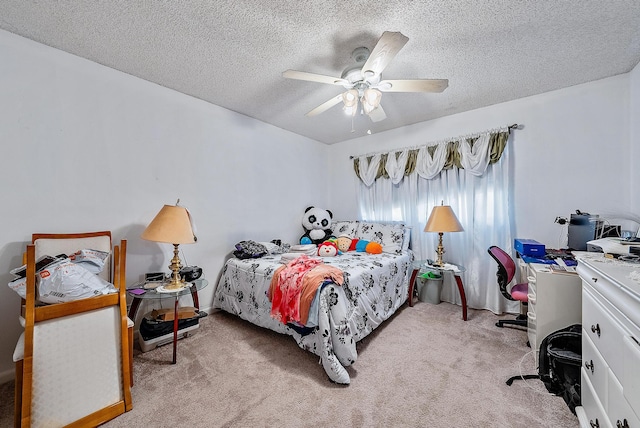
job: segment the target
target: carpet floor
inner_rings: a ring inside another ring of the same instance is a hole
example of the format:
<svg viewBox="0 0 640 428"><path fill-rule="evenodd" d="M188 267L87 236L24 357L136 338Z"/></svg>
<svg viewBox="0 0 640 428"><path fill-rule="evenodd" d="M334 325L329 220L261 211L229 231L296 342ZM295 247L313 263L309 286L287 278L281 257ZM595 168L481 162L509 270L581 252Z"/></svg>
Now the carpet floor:
<svg viewBox="0 0 640 428"><path fill-rule="evenodd" d="M133 410L105 424L107 428L126 427L332 427L579 427L578 421L561 398L549 394L539 380L518 380L510 387L504 383L511 375L536 373L533 353L526 345L526 332L515 328L497 328L494 324L500 318L488 311L470 310L468 322L461 321L461 307L442 302L438 305L418 302L412 307L404 306L389 320L358 344L358 361L348 369L352 383L347 386L334 384L327 378L317 356L300 349L291 338L257 327L224 312L216 312L200 320L200 327L193 336L178 341L177 365L171 364L172 346L166 345L146 353L135 350L134 365ZM13 381L0 386L0 427L11 426L13 418Z"/></svg>

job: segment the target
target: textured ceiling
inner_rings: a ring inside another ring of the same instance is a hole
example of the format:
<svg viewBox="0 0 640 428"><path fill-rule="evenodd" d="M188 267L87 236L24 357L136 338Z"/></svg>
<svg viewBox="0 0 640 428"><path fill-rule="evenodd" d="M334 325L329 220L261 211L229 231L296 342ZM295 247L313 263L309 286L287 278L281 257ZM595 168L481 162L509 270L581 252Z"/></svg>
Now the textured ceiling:
<svg viewBox="0 0 640 428"><path fill-rule="evenodd" d="M171 1L113 0L107 1L1 0L0 5L0 28L308 137L329 144L406 125L628 72L640 61L640 0L501 0L361 1L193 0ZM286 68L339 77L346 67L353 64L350 53L358 46L373 48L383 31L400 31L410 39L382 74L387 79L449 78L449 87L442 93L384 93L382 103L388 119L373 124L367 116L356 115L353 125L338 105L313 118L304 114L344 90L338 86L286 79L281 74Z"/></svg>

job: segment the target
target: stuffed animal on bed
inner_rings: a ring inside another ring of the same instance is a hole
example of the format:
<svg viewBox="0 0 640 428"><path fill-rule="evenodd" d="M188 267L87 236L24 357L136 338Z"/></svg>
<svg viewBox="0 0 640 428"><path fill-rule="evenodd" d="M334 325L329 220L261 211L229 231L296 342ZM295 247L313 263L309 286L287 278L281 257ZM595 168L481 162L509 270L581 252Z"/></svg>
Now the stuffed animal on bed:
<svg viewBox="0 0 640 428"><path fill-rule="evenodd" d="M319 245L317 251L317 255L321 257L332 257L336 256L340 253L335 243L331 241L325 241Z"/></svg>
<svg viewBox="0 0 640 428"><path fill-rule="evenodd" d="M376 242L359 239L355 244L355 252L365 252L371 254L378 254L382 253L382 245Z"/></svg>
<svg viewBox="0 0 640 428"><path fill-rule="evenodd" d="M307 244L312 243L318 245L322 243L332 236L331 224L333 216L331 211L311 206L306 209L302 219L302 225L305 232L300 239L300 244Z"/></svg>
<svg viewBox="0 0 640 428"><path fill-rule="evenodd" d="M352 240L349 236L345 235L340 235L335 241L336 244L338 248L338 250L344 253L349 251L351 246Z"/></svg>

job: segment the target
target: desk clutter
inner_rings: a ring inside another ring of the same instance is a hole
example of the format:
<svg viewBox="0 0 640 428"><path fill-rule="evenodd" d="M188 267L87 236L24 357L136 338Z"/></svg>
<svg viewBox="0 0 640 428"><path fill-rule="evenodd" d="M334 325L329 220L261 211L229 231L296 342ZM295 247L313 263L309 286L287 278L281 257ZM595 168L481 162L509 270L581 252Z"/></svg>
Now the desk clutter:
<svg viewBox="0 0 640 428"><path fill-rule="evenodd" d="M444 262L440 266L435 260L427 259L425 264L423 265L423 269L441 271L445 271L460 272L460 267L454 264Z"/></svg>
<svg viewBox="0 0 640 428"><path fill-rule="evenodd" d="M568 266L576 266L577 262L570 250L558 249L545 249L545 252L543 256L537 257L522 255L518 253L523 260L527 263L537 263L553 265L556 264L562 264L558 261L561 261Z"/></svg>
<svg viewBox="0 0 640 428"><path fill-rule="evenodd" d="M569 249L548 249L542 244L534 240L528 239L514 239L514 247L519 257L527 264L534 263L548 265L548 269L552 272L571 273L576 274L577 261Z"/></svg>
<svg viewBox="0 0 640 428"><path fill-rule="evenodd" d="M549 269L553 272L570 272L575 273L575 268L578 263L572 249L548 249L543 244L531 239L514 239L514 247L519 257L526 263L537 263L549 265ZM640 264L640 239L635 237L630 238L609 237L587 242L587 248L588 252L596 254L604 254L604 258L618 260L622 262ZM577 253L582 253L585 251L577 251Z"/></svg>
<svg viewBox="0 0 640 428"><path fill-rule="evenodd" d="M565 266L576 266L577 262L571 251L567 249L549 249L545 247L545 245L531 239L514 239L514 247L520 258L522 258L525 263L535 263Z"/></svg>

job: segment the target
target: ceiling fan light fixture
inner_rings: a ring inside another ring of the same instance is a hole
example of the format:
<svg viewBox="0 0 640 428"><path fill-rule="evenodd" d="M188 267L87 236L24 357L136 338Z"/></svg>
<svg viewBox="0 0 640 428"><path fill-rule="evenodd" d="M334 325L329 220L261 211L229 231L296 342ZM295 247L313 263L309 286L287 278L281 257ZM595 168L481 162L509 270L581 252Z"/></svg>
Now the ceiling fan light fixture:
<svg viewBox="0 0 640 428"><path fill-rule="evenodd" d="M353 116L356 114L358 103L358 90L352 89L343 93L342 95L343 105L344 103L343 109L347 115Z"/></svg>
<svg viewBox="0 0 640 428"><path fill-rule="evenodd" d="M381 97L381 93L378 89L367 88L364 92L362 99L363 109L368 114L372 111L376 109L380 105Z"/></svg>
<svg viewBox="0 0 640 428"><path fill-rule="evenodd" d="M357 111L357 106L345 106L344 105L343 110L347 116L355 116L355 115Z"/></svg>

